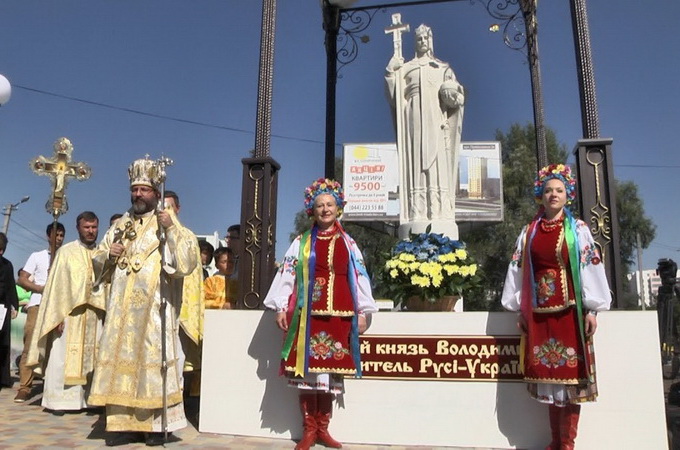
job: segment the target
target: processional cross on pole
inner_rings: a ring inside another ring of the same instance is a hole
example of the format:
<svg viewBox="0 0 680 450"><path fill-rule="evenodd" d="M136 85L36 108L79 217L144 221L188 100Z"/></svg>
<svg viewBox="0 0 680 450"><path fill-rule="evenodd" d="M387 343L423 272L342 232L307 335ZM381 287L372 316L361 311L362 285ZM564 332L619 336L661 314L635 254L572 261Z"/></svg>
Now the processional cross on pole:
<svg viewBox="0 0 680 450"><path fill-rule="evenodd" d="M68 209L68 205L65 192L68 181L72 178L82 181L89 179L91 175L91 168L86 164L82 162L72 162L73 145L67 137L61 137L54 144L54 155L50 158L43 156L39 156L29 162L29 166L34 173L50 177L52 187L50 196L46 204L46 210L53 216L55 224L59 216L65 213ZM56 227L52 227L52 232L50 238L50 244L51 260L56 248Z"/></svg>

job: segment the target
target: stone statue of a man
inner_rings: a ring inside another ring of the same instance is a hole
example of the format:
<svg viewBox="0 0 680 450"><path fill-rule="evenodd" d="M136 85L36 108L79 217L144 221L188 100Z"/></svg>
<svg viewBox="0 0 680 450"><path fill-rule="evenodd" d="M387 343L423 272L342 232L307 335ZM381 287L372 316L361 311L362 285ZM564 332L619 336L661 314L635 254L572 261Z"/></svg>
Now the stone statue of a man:
<svg viewBox="0 0 680 450"><path fill-rule="evenodd" d="M454 239L459 238L455 219L455 198L458 174L458 161L464 106L464 87L457 82L454 73L447 63L434 58L432 29L425 25L421 25L415 30L416 44L416 57L406 63L397 50L387 65L385 79L389 99L392 106L396 125L397 145L400 161L400 197L401 201L400 236L405 237L410 232L422 233L428 225L432 223L432 232L441 232Z"/></svg>

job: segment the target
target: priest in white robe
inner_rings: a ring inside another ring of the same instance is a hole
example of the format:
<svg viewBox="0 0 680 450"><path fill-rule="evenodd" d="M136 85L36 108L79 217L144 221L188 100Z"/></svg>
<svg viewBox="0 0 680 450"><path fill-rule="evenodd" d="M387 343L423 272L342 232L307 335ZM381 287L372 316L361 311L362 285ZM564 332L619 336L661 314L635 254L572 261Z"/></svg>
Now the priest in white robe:
<svg viewBox="0 0 680 450"><path fill-rule="evenodd" d="M51 410L80 410L88 407L86 397L91 382L104 313L104 296L93 295L92 288L94 279L91 258L98 234L98 218L92 211L86 211L77 216L76 223L79 239L62 246L55 255L44 290L27 359L27 366L36 373L44 375L42 406Z"/></svg>

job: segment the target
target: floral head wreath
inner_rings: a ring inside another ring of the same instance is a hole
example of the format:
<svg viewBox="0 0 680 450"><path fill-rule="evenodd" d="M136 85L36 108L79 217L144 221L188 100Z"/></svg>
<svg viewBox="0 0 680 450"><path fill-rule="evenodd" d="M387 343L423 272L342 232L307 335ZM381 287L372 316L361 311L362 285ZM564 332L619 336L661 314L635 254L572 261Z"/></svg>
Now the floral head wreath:
<svg viewBox="0 0 680 450"><path fill-rule="evenodd" d="M344 199L344 192L342 186L338 181L325 178L319 178L306 188L305 189L305 207L307 214L309 217L313 216L314 201L317 196L323 194L328 194L334 196L338 209L338 218L342 214L342 210L346 202Z"/></svg>
<svg viewBox="0 0 680 450"><path fill-rule="evenodd" d="M552 164L541 169L538 173L538 175L534 184L534 194L537 203L541 203L543 193L545 184L548 180L554 179L558 179L564 183L566 189L567 199L567 204L571 204L575 198L576 194L575 190L576 182L575 178L572 175L570 167L563 164Z"/></svg>

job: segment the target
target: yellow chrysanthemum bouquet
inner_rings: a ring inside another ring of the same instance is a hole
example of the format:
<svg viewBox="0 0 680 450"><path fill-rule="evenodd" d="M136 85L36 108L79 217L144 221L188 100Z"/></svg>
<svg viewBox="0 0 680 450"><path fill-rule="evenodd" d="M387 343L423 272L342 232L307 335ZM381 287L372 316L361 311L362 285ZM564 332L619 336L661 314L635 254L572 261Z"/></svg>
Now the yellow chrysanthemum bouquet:
<svg viewBox="0 0 680 450"><path fill-rule="evenodd" d="M447 296L461 296L466 290L478 285L480 281L477 271L478 267L470 256L463 242L453 240L440 234L431 233L427 232L416 235L412 234L410 238L399 241L391 251L391 257L385 264L382 274L382 280L388 296L394 300L395 304L402 303L408 298L417 296L426 301L433 302Z"/></svg>

